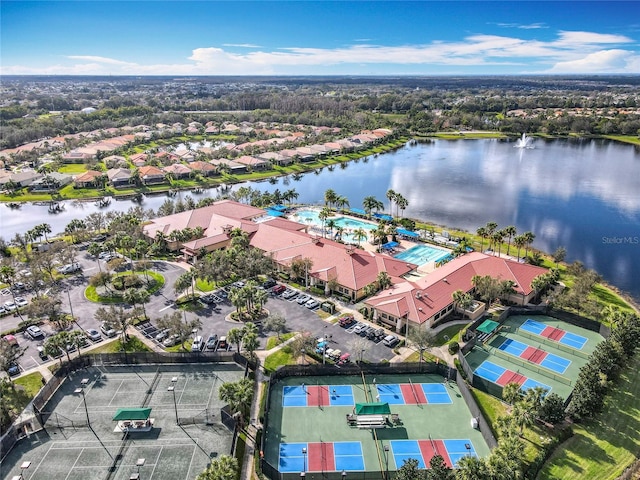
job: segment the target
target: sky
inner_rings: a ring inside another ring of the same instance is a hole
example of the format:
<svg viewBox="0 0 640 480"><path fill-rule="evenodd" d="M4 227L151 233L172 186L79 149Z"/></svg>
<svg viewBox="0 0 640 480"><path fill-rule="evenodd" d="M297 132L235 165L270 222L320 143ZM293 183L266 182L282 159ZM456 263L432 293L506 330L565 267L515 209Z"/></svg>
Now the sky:
<svg viewBox="0 0 640 480"><path fill-rule="evenodd" d="M0 5L0 74L7 75L422 75L626 74L640 74L640 1L588 1L584 2L526 1L493 2L425 1L218 1L214 0L188 1L35 1L1 0Z"/></svg>

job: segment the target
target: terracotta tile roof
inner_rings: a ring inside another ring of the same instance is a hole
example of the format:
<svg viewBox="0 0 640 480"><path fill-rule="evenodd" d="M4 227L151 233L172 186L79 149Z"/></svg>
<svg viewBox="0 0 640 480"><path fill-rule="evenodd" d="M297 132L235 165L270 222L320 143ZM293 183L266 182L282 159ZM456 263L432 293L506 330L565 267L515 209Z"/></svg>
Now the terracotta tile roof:
<svg viewBox="0 0 640 480"><path fill-rule="evenodd" d="M366 303L374 306L379 310L398 317L405 315L412 321L416 323L423 323L453 302L452 295L457 289L467 293L473 288L472 279L475 275L484 276L488 275L501 280L510 280L516 283L515 291L520 294L529 295L532 291L530 286L532 279L547 271L543 268L486 255L478 252L474 252L453 260L417 281L405 281L395 284L390 288L368 299Z"/></svg>
<svg viewBox="0 0 640 480"><path fill-rule="evenodd" d="M192 169L189 167L185 165L177 163L167 166L162 169L165 173L171 173L177 175L187 175L191 173Z"/></svg>
<svg viewBox="0 0 640 480"><path fill-rule="evenodd" d="M104 173L99 171L89 170L75 177L74 181L77 183L86 183L95 181L96 178L100 177L105 174Z"/></svg>
<svg viewBox="0 0 640 480"><path fill-rule="evenodd" d="M141 177L156 176L164 176L164 172L160 169L154 166L143 166L139 168L139 173Z"/></svg>

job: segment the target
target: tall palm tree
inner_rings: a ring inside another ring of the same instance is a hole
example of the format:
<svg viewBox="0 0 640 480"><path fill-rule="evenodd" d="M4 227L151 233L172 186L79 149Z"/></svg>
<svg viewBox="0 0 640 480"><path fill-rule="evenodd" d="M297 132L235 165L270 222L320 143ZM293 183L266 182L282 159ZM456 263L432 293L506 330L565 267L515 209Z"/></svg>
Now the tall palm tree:
<svg viewBox="0 0 640 480"><path fill-rule="evenodd" d="M499 225L495 222L488 222L485 226L486 233L489 240L489 249L493 251L493 238L492 238L498 226Z"/></svg>
<svg viewBox="0 0 640 480"><path fill-rule="evenodd" d="M393 215L392 212L393 201L395 200L396 196L397 195L395 191L391 189L389 189L386 193L386 197L389 201L390 207L390 215Z"/></svg>
<svg viewBox="0 0 640 480"><path fill-rule="evenodd" d="M512 239L517 233L517 230L515 226L511 225L504 228L503 231L505 235L508 239L508 244L507 255L510 255L510 247Z"/></svg>
<svg viewBox="0 0 640 480"><path fill-rule="evenodd" d="M222 455L219 457L212 460L206 470L197 476L196 480L235 480L238 476L238 462L236 458L228 455Z"/></svg>
<svg viewBox="0 0 640 480"><path fill-rule="evenodd" d="M526 237L522 234L514 237L513 243L517 248L517 259L519 262L520 258L520 251L526 244Z"/></svg>
<svg viewBox="0 0 640 480"><path fill-rule="evenodd" d="M332 214L332 212L329 207L324 207L320 212L318 216L318 217L322 222L322 235L324 239L325 233L325 223L326 219L330 217Z"/></svg>
<svg viewBox="0 0 640 480"><path fill-rule="evenodd" d="M498 230L493 233L492 237L491 237L494 244L494 249L497 245L498 255L499 258L501 254L501 245L503 241L505 235L503 231L504 230Z"/></svg>
<svg viewBox="0 0 640 480"><path fill-rule="evenodd" d="M336 206L336 208L340 209L344 209L345 207L349 207L349 201L347 197L345 196L339 195L334 202Z"/></svg>
<svg viewBox="0 0 640 480"><path fill-rule="evenodd" d="M404 214L404 210L408 207L409 203L407 199L401 195L399 193L396 199L396 204L398 211L402 211L402 215ZM399 213L397 210L397 214Z"/></svg>
<svg viewBox="0 0 640 480"><path fill-rule="evenodd" d="M484 240L487 236L487 231L485 227L479 227L476 232L477 235L480 236L481 240L481 247L480 251L483 252L483 242Z"/></svg>
<svg viewBox="0 0 640 480"><path fill-rule="evenodd" d="M337 196L336 192L332 189L327 189L324 194L324 202L330 209L335 202L338 196Z"/></svg>
<svg viewBox="0 0 640 480"><path fill-rule="evenodd" d="M375 198L374 196L368 196L363 199L363 207L366 213L370 216L373 210L379 210L383 208L383 203Z"/></svg>
<svg viewBox="0 0 640 480"><path fill-rule="evenodd" d="M48 239L47 234L51 234L52 230L50 225L46 223L41 223L43 224L38 225L40 232L44 235L45 239L45 242L48 243Z"/></svg>
<svg viewBox="0 0 640 480"><path fill-rule="evenodd" d="M528 231L523 234L525 241L525 257L529 256L528 255L528 251L533 242L535 238L535 234L530 231Z"/></svg>

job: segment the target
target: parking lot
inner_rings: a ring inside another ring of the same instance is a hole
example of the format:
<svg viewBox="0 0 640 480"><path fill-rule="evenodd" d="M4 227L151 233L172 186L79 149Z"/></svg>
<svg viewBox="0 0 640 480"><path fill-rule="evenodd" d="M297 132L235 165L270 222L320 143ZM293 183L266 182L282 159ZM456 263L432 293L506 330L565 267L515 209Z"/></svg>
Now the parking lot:
<svg viewBox="0 0 640 480"><path fill-rule="evenodd" d="M322 300L277 283L275 291L269 298L264 307L272 313L278 313L285 318L287 331L306 331L317 337L327 338L327 348L351 354L352 360L361 359L373 362L393 358L392 349L384 345L379 337L372 340L359 336L359 326L353 325L349 328L342 328L336 323L325 321L316 313ZM67 275L53 288L62 302L63 311L72 312L77 322L71 328L84 330L93 329L99 330L100 324L94 317L96 310L103 305L90 302L85 297L85 291L90 277L100 270L96 259L81 250L77 260L82 270ZM195 334L203 337L204 343L212 334L219 338L226 335L229 330L242 325L226 319L235 309L227 299L227 293L221 289L202 296L200 308L193 311L182 311L187 319L200 318L203 327ZM162 316L177 310L173 285L176 279L184 270L179 266L166 262L154 262L154 269L165 277L165 286L154 294L145 306L147 314L152 319L139 327L141 333L154 341L158 333L156 322ZM24 333L15 335L20 347L27 349L19 361L21 372L28 370L52 360L49 358L41 358L38 351L47 337L55 334L54 328L48 324L42 324L43 337L35 339ZM19 316L10 313L0 318L0 331L5 332L17 327L21 320ZM267 338L274 334L260 329L259 333L260 349L265 347ZM0 304L13 300L11 291L0 291ZM30 302L32 295L28 290L22 289L14 294ZM106 336L102 333L101 338L87 339L87 346L101 342ZM156 344L162 348L162 340ZM98 259L102 266L104 260ZM232 350L235 345L228 345ZM128 304L123 307L131 308Z"/></svg>

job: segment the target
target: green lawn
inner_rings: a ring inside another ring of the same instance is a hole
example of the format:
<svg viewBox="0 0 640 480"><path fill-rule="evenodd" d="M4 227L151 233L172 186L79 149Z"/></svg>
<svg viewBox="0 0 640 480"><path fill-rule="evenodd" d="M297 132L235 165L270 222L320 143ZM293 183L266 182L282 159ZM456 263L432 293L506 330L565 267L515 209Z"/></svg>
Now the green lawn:
<svg viewBox="0 0 640 480"><path fill-rule="evenodd" d="M99 347L88 352L89 354L112 353L117 353L122 352L122 341L119 339L106 342ZM130 336L129 341L125 345L125 350L127 353L132 352L141 352L150 351L152 350L138 338L134 336Z"/></svg>
<svg viewBox="0 0 640 480"><path fill-rule="evenodd" d="M117 304L122 303L122 297L120 292L115 292L109 296L103 296L99 295L95 287L90 285L85 290L85 297L90 301L95 303L112 304ZM153 294L162 288L165 282L164 276L157 272L149 270L146 273L150 277L151 287L147 289L151 295ZM127 271L116 274L116 276L130 275L132 271ZM145 272L134 272L144 280L145 278Z"/></svg>
<svg viewBox="0 0 640 480"><path fill-rule="evenodd" d="M217 288L216 282L211 282L200 278L196 280L196 288L201 291L204 292L209 292Z"/></svg>
<svg viewBox="0 0 640 480"><path fill-rule="evenodd" d="M268 372L273 372L281 365L292 365L297 363L291 354L289 349L286 347L270 355L265 359L264 365L264 369Z"/></svg>
<svg viewBox="0 0 640 480"><path fill-rule="evenodd" d="M78 174L86 172L87 170L86 166L83 164L67 164L63 165L58 168L58 172L66 174Z"/></svg>
<svg viewBox="0 0 640 480"><path fill-rule="evenodd" d="M543 479L549 478L591 480L604 480L617 478L629 464L636 460L640 447L640 354L630 361L629 367L621 377L620 382L607 398L604 411L596 418L584 424L574 426L574 436L560 446L543 468L538 478Z"/></svg>
<svg viewBox="0 0 640 480"><path fill-rule="evenodd" d="M279 340L277 336L273 336L268 338L265 350L269 350L277 346L291 338L295 335L295 332L290 332L288 333L282 334Z"/></svg>
<svg viewBox="0 0 640 480"><path fill-rule="evenodd" d="M457 325L452 325L447 327L437 334L434 341L436 346L441 346L451 341L460 341L460 332L465 329L468 324L461 324ZM447 336L448 340L444 337Z"/></svg>
<svg viewBox="0 0 640 480"><path fill-rule="evenodd" d="M33 373L26 375L15 380L15 384L20 386L24 388L24 392L29 398L33 398L38 392L42 386L42 375L38 372L33 372Z"/></svg>

